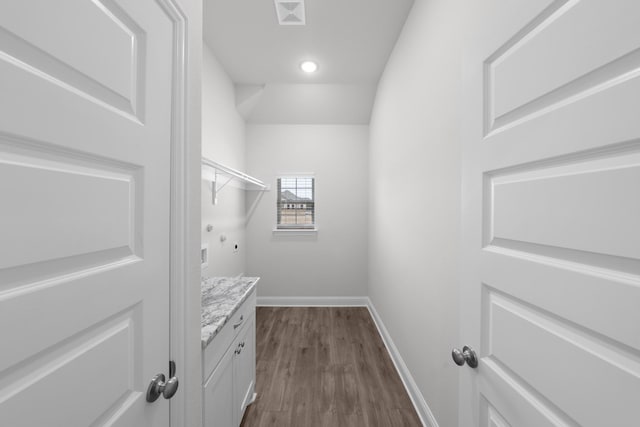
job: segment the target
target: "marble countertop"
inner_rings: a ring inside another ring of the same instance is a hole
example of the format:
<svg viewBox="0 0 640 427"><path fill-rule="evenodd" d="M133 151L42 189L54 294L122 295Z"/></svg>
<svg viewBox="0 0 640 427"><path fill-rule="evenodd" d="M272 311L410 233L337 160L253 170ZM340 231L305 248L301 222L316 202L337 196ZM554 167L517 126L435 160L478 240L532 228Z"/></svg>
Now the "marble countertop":
<svg viewBox="0 0 640 427"><path fill-rule="evenodd" d="M202 296L201 331L202 348L204 349L213 339L251 293L254 289L260 277L212 277L210 278L203 278L201 285Z"/></svg>

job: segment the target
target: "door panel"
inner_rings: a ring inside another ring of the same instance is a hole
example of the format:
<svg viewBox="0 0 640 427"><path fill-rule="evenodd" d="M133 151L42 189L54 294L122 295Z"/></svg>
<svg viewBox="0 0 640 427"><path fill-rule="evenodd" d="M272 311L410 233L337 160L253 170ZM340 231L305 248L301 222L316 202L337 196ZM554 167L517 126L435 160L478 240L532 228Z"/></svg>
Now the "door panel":
<svg viewBox="0 0 640 427"><path fill-rule="evenodd" d="M515 381L522 381L552 401L580 425L608 425L612 413L621 419L632 419L640 415L640 409L632 403L637 399L640 388L640 362L632 355L610 347L608 342L548 313L485 288L487 293L485 311L489 320L485 333L487 356L512 376ZM522 337L526 337L526 346L512 344L522 342Z"/></svg>
<svg viewBox="0 0 640 427"><path fill-rule="evenodd" d="M483 412L481 420L482 420L482 425L486 427L510 427L509 425L498 411L485 400L481 403L483 403L482 410Z"/></svg>
<svg viewBox="0 0 640 427"><path fill-rule="evenodd" d="M499 365L489 360L482 362L490 367L478 380L478 385L483 388L480 400L480 421L476 425L484 427L497 419L504 424L512 427L516 425L520 427L553 427L557 426L570 427L579 427L576 423L568 417L550 401L526 384L514 379L512 375ZM517 420L518 424L512 424L505 420ZM499 412L496 408L500 408Z"/></svg>
<svg viewBox="0 0 640 427"><path fill-rule="evenodd" d="M487 237L490 245L502 246L502 240L516 241L522 245L543 245L607 256L623 257L640 261L640 203L640 199L637 195L640 188L640 175L640 153L635 152L614 156L599 156L593 160L569 160L558 166L549 166L522 171L526 166L500 174L487 172L489 194L484 194L485 200L492 201L485 219L491 222L486 225L491 234Z"/></svg>
<svg viewBox="0 0 640 427"><path fill-rule="evenodd" d="M524 109L533 114L543 103L560 102L570 94L576 94L637 68L640 58L640 35L637 30L638 20L633 3L617 2L613 8L608 2L569 0L559 0L552 3L512 37L487 60L487 81L491 87L487 100L493 107L491 112L496 120L506 121L508 115L524 114ZM593 30L595 21L599 27L606 27L606 33Z"/></svg>
<svg viewBox="0 0 640 427"><path fill-rule="evenodd" d="M41 79L121 113L138 119L142 117L144 101L146 52L146 34L124 10L113 1L98 2L68 1L61 3L53 3L40 0L30 0L30 4L39 13L25 16L24 11L7 2L2 9L4 19L0 31L0 57L9 64L14 65L18 74L29 73ZM57 31L62 24L66 31ZM86 19L76 19L79 15Z"/></svg>
<svg viewBox="0 0 640 427"><path fill-rule="evenodd" d="M168 426L168 401L161 399L152 405L145 403L145 391L153 374L166 373L169 356L169 301L170 175L173 49L174 24L158 1L146 0L64 1L18 0L0 3L0 153L0 196L4 204L0 214L0 338L4 346L0 356L0 420L12 426L83 426L87 425Z"/></svg>
<svg viewBox="0 0 640 427"><path fill-rule="evenodd" d="M14 420L11 426L61 426L66 425L87 426L96 421L96 414L106 414L100 417L104 423L113 411L127 403L136 402L136 393L129 387L134 381L133 357L141 350L134 348L134 335L140 332L132 318L133 312L129 312L103 324L85 331L79 336L70 338L70 342L55 349L40 354L14 371L11 377L16 381L7 387L13 393L3 399L2 413L6 420ZM83 390L89 392L93 398L83 400L83 405L69 410L70 403L66 403L67 411L62 411L56 406L64 402L77 402L78 392ZM38 401L38 410L24 411ZM104 373L97 384L97 372ZM105 362L105 355L109 355L109 360Z"/></svg>
<svg viewBox="0 0 640 427"><path fill-rule="evenodd" d="M635 351L640 351L640 336L637 331L640 315L637 309L640 303L635 275L620 272L626 266L621 264L619 270L598 267L592 262L590 269L585 269L583 265L589 265L589 257L582 261L564 261L561 256L537 255L517 250L508 250L500 248L486 248L480 257L482 278L491 288L522 301L526 301L536 307L591 330L595 334L605 336L618 343L622 347L629 347ZM518 275L518 279L514 280L514 275Z"/></svg>
<svg viewBox="0 0 640 427"><path fill-rule="evenodd" d="M463 341L477 350L481 360L478 370L464 369L461 378L460 425L565 426L631 425L639 418L640 380L640 212L640 123L637 119L640 101L640 3L630 0L603 2L597 0L536 2L494 0L475 6L471 13L477 25L466 56L465 90L466 102L463 161L463 270L462 283Z"/></svg>
<svg viewBox="0 0 640 427"><path fill-rule="evenodd" d="M0 249L0 268L15 267L44 262L53 259L75 257L92 253L110 253L116 251L121 254L135 255L135 235L140 232L141 218L136 216L135 195L142 193L140 169L132 166L128 168L89 160L79 162L60 156L56 159L41 157L42 153L25 150L19 155L5 145L0 163L4 175L12 178L0 181L0 191L3 196L3 235L8 241L22 242L15 247L5 246ZM24 233L25 229L42 222L42 206L46 206L47 220L56 222L40 228L39 233Z"/></svg>
<svg viewBox="0 0 640 427"><path fill-rule="evenodd" d="M39 13L24 14L22 9L8 6L3 9L3 34L8 37L3 37L3 50L13 56L14 60L30 65L45 73L49 74L72 87L92 86L103 95L112 92L112 96L118 95L124 99L130 98L132 85L136 80L132 74L136 72L136 65L142 65L144 51L138 49L143 32L125 11L113 1L90 2L81 0L68 0L56 3L45 0L29 0L30 6Z"/></svg>

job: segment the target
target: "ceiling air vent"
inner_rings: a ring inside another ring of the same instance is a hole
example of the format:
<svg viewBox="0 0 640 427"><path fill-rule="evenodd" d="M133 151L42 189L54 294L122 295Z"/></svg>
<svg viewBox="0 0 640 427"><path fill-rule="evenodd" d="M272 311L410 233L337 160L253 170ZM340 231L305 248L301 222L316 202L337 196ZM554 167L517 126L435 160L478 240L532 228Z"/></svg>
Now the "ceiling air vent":
<svg viewBox="0 0 640 427"><path fill-rule="evenodd" d="M274 0L279 24L282 25L305 25L305 13L304 2L301 0Z"/></svg>

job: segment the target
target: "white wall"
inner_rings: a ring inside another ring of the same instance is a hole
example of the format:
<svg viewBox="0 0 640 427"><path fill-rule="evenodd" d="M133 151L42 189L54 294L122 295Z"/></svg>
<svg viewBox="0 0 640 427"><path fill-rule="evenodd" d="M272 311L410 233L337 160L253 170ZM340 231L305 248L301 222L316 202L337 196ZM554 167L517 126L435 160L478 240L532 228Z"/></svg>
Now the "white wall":
<svg viewBox="0 0 640 427"><path fill-rule="evenodd" d="M451 361L450 352L452 347L462 345L458 340L458 262L460 207L460 151L458 109L459 105L461 25L458 10L459 0L417 0L380 80L370 126L370 156L369 295L440 427L457 425L457 404L458 368Z"/></svg>
<svg viewBox="0 0 640 427"><path fill-rule="evenodd" d="M247 236L247 274L262 276L258 289L259 297L293 297L366 296L367 256L368 155L367 151L368 127L353 125L247 125L247 165L249 173L271 185L272 189L257 200L251 198L257 195L249 193L247 201L249 211L256 205L248 221ZM273 232L276 225L276 179L278 174L313 173L316 180L316 221L319 229L317 234L297 235Z"/></svg>
<svg viewBox="0 0 640 427"><path fill-rule="evenodd" d="M236 110L234 85L206 43L203 50L202 91L202 155L215 161L239 170L245 170L245 122ZM245 202L244 191L232 183L224 187L218 194L216 206L211 204L211 183L203 180L202 185L202 243L209 243L209 266L201 271L206 276L236 276L245 272L246 247L245 232ZM206 231L207 223L214 227L210 233ZM226 241L221 243L220 236L226 236ZM234 252L235 243L239 245L239 250Z"/></svg>

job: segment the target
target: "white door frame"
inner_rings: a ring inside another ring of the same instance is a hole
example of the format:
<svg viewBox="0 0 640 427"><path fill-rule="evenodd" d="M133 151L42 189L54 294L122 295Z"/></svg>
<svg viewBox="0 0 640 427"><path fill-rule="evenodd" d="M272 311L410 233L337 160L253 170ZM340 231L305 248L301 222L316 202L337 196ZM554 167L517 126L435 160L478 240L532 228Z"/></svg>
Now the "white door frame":
<svg viewBox="0 0 640 427"><path fill-rule="evenodd" d="M199 262L200 232L201 104L202 0L156 0L174 23L174 64L172 88L171 197L170 280L170 358L175 361L180 385L179 391L170 402L170 425L176 427L202 425L202 416L200 322L200 267Z"/></svg>

